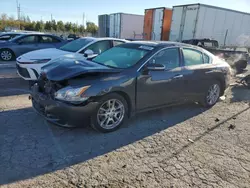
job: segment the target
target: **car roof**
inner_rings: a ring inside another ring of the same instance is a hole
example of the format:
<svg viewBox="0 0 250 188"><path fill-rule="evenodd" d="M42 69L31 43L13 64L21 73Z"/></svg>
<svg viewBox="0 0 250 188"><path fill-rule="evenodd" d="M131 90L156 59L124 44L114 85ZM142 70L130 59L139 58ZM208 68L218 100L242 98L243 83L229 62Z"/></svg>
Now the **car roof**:
<svg viewBox="0 0 250 188"><path fill-rule="evenodd" d="M133 41L129 43L143 45L147 46L156 47L185 47L194 48L199 50L203 50L203 48L200 48L200 47L189 44L182 43L178 42L166 41Z"/></svg>
<svg viewBox="0 0 250 188"><path fill-rule="evenodd" d="M109 37L103 37L99 38L93 37L79 37L81 38L90 39L94 41L110 40L117 40L119 41L130 42L124 39L121 39Z"/></svg>

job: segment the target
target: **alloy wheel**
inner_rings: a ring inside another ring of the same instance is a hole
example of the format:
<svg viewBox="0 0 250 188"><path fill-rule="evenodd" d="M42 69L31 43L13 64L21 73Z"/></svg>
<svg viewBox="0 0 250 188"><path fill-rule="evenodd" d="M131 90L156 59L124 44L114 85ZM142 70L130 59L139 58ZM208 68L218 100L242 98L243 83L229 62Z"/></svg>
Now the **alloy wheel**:
<svg viewBox="0 0 250 188"><path fill-rule="evenodd" d="M1 53L1 58L6 61L8 61L12 59L12 53L8 50L3 50Z"/></svg>
<svg viewBox="0 0 250 188"><path fill-rule="evenodd" d="M102 128L107 129L112 129L119 125L122 121L124 117L125 112L125 108L123 103L120 100L116 99L110 99L103 103L99 109L97 115L97 119L98 123Z"/></svg>
<svg viewBox="0 0 250 188"><path fill-rule="evenodd" d="M206 99L208 104L211 105L213 105L217 102L220 95L220 86L218 84L214 84L209 88L208 93Z"/></svg>

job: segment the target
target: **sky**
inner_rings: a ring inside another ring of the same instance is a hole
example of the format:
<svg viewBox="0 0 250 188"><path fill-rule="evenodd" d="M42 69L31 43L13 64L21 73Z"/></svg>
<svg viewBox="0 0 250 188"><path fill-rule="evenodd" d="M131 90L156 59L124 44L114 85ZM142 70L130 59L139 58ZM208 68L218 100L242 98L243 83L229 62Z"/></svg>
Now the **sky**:
<svg viewBox="0 0 250 188"><path fill-rule="evenodd" d="M250 13L250 0L202 0L198 1L190 0L18 0L20 4L21 10L21 14L28 15L31 20L41 20L46 21L51 19L51 15L56 21L61 20L65 22L70 21L74 23L83 24L83 14L85 14L85 21L91 21L97 24L98 22L98 15L103 14L107 14L120 12L144 15L144 9L150 8L161 7L168 7L170 8L175 5L191 4L196 3L200 3L222 7ZM10 16L17 17L17 6L16 0L0 0L0 14L5 13Z"/></svg>

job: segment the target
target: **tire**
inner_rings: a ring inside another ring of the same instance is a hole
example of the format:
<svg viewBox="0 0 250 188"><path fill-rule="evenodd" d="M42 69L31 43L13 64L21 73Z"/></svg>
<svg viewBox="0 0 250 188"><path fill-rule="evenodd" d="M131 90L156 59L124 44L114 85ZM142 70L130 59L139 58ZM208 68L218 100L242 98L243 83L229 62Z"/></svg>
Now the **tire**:
<svg viewBox="0 0 250 188"><path fill-rule="evenodd" d="M200 102L204 107L209 108L215 105L218 101L220 97L221 93L221 84L217 81L215 81L211 84L210 85L207 90L204 94L204 96L201 102ZM215 91L212 91L213 90Z"/></svg>
<svg viewBox="0 0 250 188"><path fill-rule="evenodd" d="M14 59L15 55L12 50L8 49L2 49L0 52L0 59L3 61L10 61Z"/></svg>
<svg viewBox="0 0 250 188"><path fill-rule="evenodd" d="M234 64L237 74L241 73L245 70L243 69L246 69L247 65L247 61L243 60L240 60L234 63Z"/></svg>
<svg viewBox="0 0 250 188"><path fill-rule="evenodd" d="M104 96L98 101L99 103L94 113L91 117L91 127L100 132L106 133L115 131L116 130L127 120L128 116L128 105L126 101L121 95L114 93L110 94L108 94Z"/></svg>

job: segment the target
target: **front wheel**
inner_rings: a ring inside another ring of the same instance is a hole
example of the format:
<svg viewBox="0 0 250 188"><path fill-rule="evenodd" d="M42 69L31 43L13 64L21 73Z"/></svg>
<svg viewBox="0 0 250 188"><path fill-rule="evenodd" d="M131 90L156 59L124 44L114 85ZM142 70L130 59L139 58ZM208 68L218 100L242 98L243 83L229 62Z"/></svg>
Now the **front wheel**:
<svg viewBox="0 0 250 188"><path fill-rule="evenodd" d="M214 83L210 85L208 89L204 95L205 96L203 100L202 102L201 100L201 104L205 107L209 107L207 108L214 106L217 102L219 99L221 91L221 87L219 82L214 82Z"/></svg>
<svg viewBox="0 0 250 188"><path fill-rule="evenodd" d="M103 97L99 100L99 104L97 107L96 111L92 117L91 118L91 124L94 129L104 133L111 132L117 130L122 124L126 119L128 116L128 106L126 101L121 95L114 93L113 94L109 94Z"/></svg>
<svg viewBox="0 0 250 188"><path fill-rule="evenodd" d="M0 59L4 61L9 61L13 59L14 59L14 54L11 50L7 49L4 49L0 51Z"/></svg>

